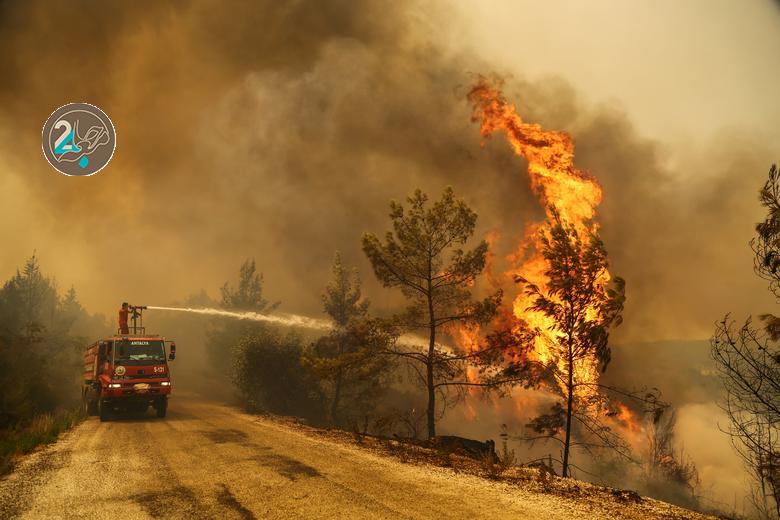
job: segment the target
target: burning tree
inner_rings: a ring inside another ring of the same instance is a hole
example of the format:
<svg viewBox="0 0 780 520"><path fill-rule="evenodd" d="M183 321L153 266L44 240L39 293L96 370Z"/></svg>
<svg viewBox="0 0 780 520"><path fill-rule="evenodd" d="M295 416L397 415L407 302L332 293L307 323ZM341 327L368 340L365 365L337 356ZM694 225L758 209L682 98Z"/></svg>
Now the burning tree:
<svg viewBox="0 0 780 520"><path fill-rule="evenodd" d="M532 302L528 310L548 318L546 330L536 327L532 333L546 345L546 352L551 361L549 375L555 383L550 386L562 396L563 402L554 405L551 413L536 418L529 426L537 432L556 436L562 429L563 439L562 475L569 476L569 461L572 439L573 420L577 420L582 428L606 442L614 444L615 439L609 436L609 430L601 428L590 416L599 409L599 396L593 387L593 370L605 370L610 358L608 340L610 327L620 324L624 300L624 281L617 277L609 287L607 253L601 240L594 232L582 237L575 227L563 221L557 211L551 209L553 220L549 231L541 234L541 252L548 268L544 271L546 284L538 285L518 274L516 281L524 285L524 292Z"/></svg>
<svg viewBox="0 0 780 520"><path fill-rule="evenodd" d="M602 188L594 177L574 165L574 140L565 132L547 130L538 124L525 122L501 93L501 80L480 77L468 94L473 110L472 120L480 123L480 133L486 139L499 132L504 133L514 153L527 159L531 186L546 212L546 220L526 224L525 237L519 246L511 272L524 289L516 296L511 309L488 340L488 345L505 344L504 369L493 375L496 381L529 384L547 380L553 392L562 397L548 413L533 420L529 426L537 433L530 438L557 438L561 433L563 475L570 475L572 435L576 427L583 438L576 444L586 449L601 445L615 449L628 457L627 443L606 423L636 423L629 408L617 403L618 413L605 394L609 391L652 406L658 396L607 388L598 381L609 360L608 334L611 328L619 324L624 300L624 281L610 276L605 248L598 236L597 208L602 199Z"/></svg>
<svg viewBox="0 0 780 520"><path fill-rule="evenodd" d="M343 424L346 410L357 416L369 412L382 388L382 384L390 366L383 354L394 341L393 336L368 314L369 302L362 297L360 282L356 271L345 268L337 252L333 266L333 279L327 286L322 298L325 311L331 318L333 326L331 332L314 343L304 357L304 363L313 369L328 388L327 418L334 424Z"/></svg>
<svg viewBox="0 0 780 520"><path fill-rule="evenodd" d="M652 496L687 507L697 507L697 500L695 494L700 482L698 470L692 459L686 455L683 449L675 450L675 429L677 418L677 411L668 406L656 409L654 413L648 414L650 419L646 432L647 440L647 452L646 475L648 488L651 492Z"/></svg>
<svg viewBox="0 0 780 520"><path fill-rule="evenodd" d="M751 498L758 512L764 517L780 517L780 406L780 349L777 342L780 337L780 317L768 314L760 316L764 327L755 327L749 319L739 327L727 315L717 326L711 342L711 351L726 392L722 406L730 421L727 431L735 448L756 480L757 485ZM780 299L780 172L774 164L769 171L769 177L760 193L761 204L768 210L767 218L756 226L757 236L750 242L755 255L754 268L757 274L769 282L769 290Z"/></svg>
<svg viewBox="0 0 780 520"><path fill-rule="evenodd" d="M461 248L473 235L477 216L463 200L455 198L452 188L447 187L440 200L428 207L428 197L419 190L407 199L408 209L393 200L390 215L394 231L386 233L384 243L375 235L368 233L363 236L363 249L369 260L378 279L387 287L399 287L410 304L404 313L393 320L404 330L426 330L428 338L427 348L394 349L389 353L408 361L416 370L427 391L427 428L429 437L435 437L437 393L444 394L449 384L462 376L462 365L467 356L455 352L437 343L441 329L452 324L486 323L494 316L501 299L501 291L497 292L480 301L472 300L470 288L485 266L488 245L484 240L471 250L465 251Z"/></svg>

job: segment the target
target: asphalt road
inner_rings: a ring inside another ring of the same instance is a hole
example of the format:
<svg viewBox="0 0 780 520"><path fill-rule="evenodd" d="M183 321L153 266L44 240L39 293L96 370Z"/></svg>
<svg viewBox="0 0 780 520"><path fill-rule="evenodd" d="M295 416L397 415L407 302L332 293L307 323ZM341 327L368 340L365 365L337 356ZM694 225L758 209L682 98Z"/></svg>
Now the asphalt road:
<svg viewBox="0 0 780 520"><path fill-rule="evenodd" d="M0 480L0 518L299 518L303 519L324 518L469 518L602 518L604 511L583 510L577 502L524 490L443 469L408 464L328 439L320 439L277 421L244 414L230 407L202 401L193 396L177 395L171 400L167 419L157 419L152 416L101 423L95 418L88 419L55 444L22 460L14 473Z"/></svg>

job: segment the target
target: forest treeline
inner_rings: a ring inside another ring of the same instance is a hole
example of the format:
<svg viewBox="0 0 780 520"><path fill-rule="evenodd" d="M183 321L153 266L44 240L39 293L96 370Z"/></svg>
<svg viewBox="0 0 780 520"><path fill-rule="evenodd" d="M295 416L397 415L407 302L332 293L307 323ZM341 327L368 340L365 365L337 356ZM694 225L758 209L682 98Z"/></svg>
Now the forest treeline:
<svg viewBox="0 0 780 520"><path fill-rule="evenodd" d="M34 448L37 444L55 439L58 433L78 420L80 401L80 380L84 347L88 339L106 332L107 325L103 316L89 314L79 302L74 287L62 292L55 280L45 275L34 253L0 289L0 473L7 468L9 458L16 452L25 452Z"/></svg>

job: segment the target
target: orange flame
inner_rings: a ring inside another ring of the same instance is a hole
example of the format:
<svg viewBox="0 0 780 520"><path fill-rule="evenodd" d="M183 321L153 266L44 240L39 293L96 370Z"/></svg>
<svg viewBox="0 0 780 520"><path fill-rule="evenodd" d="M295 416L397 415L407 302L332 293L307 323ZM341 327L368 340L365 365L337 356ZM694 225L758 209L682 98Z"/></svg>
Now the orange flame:
<svg viewBox="0 0 780 520"><path fill-rule="evenodd" d="M582 235L597 231L596 210L602 199L602 190L595 178L573 165L574 143L570 135L564 132L545 130L538 124L524 122L516 111L515 106L507 102L497 86L482 77L467 96L474 106L473 120L481 122L480 133L486 138L499 131L504 132L515 154L527 158L531 187L546 210L547 221L526 224L524 236L516 253L509 257L514 263L514 274L520 274L536 286L545 287L548 281L545 272L548 266L541 252L540 233L549 229L553 209ZM552 319L538 311L528 310L534 301L522 291L514 300L512 308L516 319L541 332L537 338L531 355L543 363L555 362L564 370L566 360L556 359L550 346L554 339L552 331ZM600 375L595 357L576 364L575 375L578 381L595 383ZM596 390L591 386L578 386L578 392L591 396ZM611 278L606 272L601 281L605 284Z"/></svg>
<svg viewBox="0 0 780 520"><path fill-rule="evenodd" d="M469 93L468 98L474 106L473 120L480 122L480 133L485 139L502 130L515 154L526 158L532 188L545 210L547 220L526 223L523 236L516 249L508 258L512 268L508 275L521 275L530 282L540 287L546 287L549 280L545 274L548 266L541 252L540 232L549 232L553 209L582 236L598 231L597 208L602 200L601 186L592 175L573 166L574 142L570 135L564 132L546 130L538 124L524 123L515 107L505 100L497 84L481 78ZM552 331L553 321L546 314L528 309L533 303L532 298L522 292L514 298L511 310L501 313L495 323L500 327L507 323L515 327L522 323L541 332L536 338L530 356L545 364L554 362L565 372L565 359L555 359L555 350L550 347L556 339ZM622 431L634 448L640 444L642 427L633 412L621 403L615 403L616 411L602 398L594 385L576 386L575 394L605 413L612 426ZM480 327L455 326L451 335L464 351L472 352L479 347ZM574 369L576 380L581 383L598 383L599 367L595 357L577 362ZM513 392L518 415L537 405L535 398ZM486 265L488 282L495 287L502 285L493 272L493 258L491 254ZM466 416L473 419L477 411L470 392L466 400ZM486 238L492 251L499 234L492 231ZM475 368L467 368L467 376L470 381L476 381L479 375ZM612 278L606 270L600 280L602 287ZM589 314L596 313L595 306Z"/></svg>
<svg viewBox="0 0 780 520"><path fill-rule="evenodd" d="M612 419L613 424L612 427L620 431L622 435L628 442L631 447L635 450L642 448L646 443L646 433L644 428L634 412L622 403L614 403L616 409Z"/></svg>
<svg viewBox="0 0 780 520"><path fill-rule="evenodd" d="M479 339L480 329L479 325L474 324L451 327L450 334L461 349L466 352L472 353L479 349ZM477 413L477 406L474 398L477 391L477 387L469 387L464 402L464 415L470 420L476 419ZM479 381L479 372L476 366L471 365L467 365L465 375L467 381L474 383Z"/></svg>

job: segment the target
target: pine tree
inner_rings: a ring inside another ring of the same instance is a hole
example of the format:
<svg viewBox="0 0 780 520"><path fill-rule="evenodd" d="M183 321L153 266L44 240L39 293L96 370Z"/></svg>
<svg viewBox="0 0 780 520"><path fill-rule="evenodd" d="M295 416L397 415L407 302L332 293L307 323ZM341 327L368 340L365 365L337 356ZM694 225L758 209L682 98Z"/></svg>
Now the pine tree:
<svg viewBox="0 0 780 520"><path fill-rule="evenodd" d="M428 403L426 412L428 437L436 436L437 392L443 393L451 381L461 375L455 365L462 360L437 343L442 327L454 324L485 323L495 315L501 298L500 291L482 300L473 300L470 288L485 266L487 243L482 241L466 252L462 248L474 234L477 216L462 199L457 199L451 187L447 187L440 200L428 206L428 196L418 190L407 199L408 208L393 200L390 215L394 231L386 233L384 242L371 233L363 236L363 249L371 263L377 277L385 287L398 287L409 303L405 313L395 318L396 324L407 331L424 330L429 338L427 348L395 351L396 355L407 360L417 369L426 390Z"/></svg>
<svg viewBox="0 0 780 520"><path fill-rule="evenodd" d="M240 311L247 311L261 313L270 312L278 307L279 302L270 303L264 296L263 277L257 270L254 259L247 259L241 265L239 270L238 283L234 288L228 281L221 288L221 306L226 309ZM267 327L264 323L246 320L241 321L218 318L213 321L211 330L208 331L206 347L211 363L224 376L231 370L233 351L243 337L252 334L262 334Z"/></svg>
<svg viewBox="0 0 780 520"><path fill-rule="evenodd" d="M533 284L523 277L517 277L516 281L524 285L524 290L534 301L529 309L546 315L552 324L550 330L535 332L551 339L545 343L554 357L549 367L554 383L550 386L561 394L564 402L555 404L551 413L536 418L530 425L535 431L555 434L563 429L563 475L568 477L572 442L573 417L579 419L586 429L595 430L590 424L585 424L591 403L586 396L592 396L598 390L591 381L581 377L591 365L605 371L610 359L610 349L608 343L610 327L621 324L623 304L625 300L625 282L619 276L613 279L611 286L605 282L608 265L607 253L600 238L594 232L583 237L572 225L563 221L554 209L550 230L542 235L542 253L548 266L545 272L547 283L544 287Z"/></svg>
<svg viewBox="0 0 780 520"><path fill-rule="evenodd" d="M394 338L377 320L371 318L368 312L369 302L362 298L360 282L357 272L344 267L339 253L336 254L332 270L333 277L322 297L324 309L332 320L333 330L313 344L304 359L306 364L329 386L327 417L334 424L342 424L346 421L345 411L351 413L355 419L368 412L383 387L382 383L389 366L385 353Z"/></svg>

